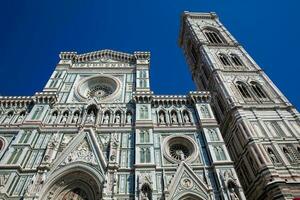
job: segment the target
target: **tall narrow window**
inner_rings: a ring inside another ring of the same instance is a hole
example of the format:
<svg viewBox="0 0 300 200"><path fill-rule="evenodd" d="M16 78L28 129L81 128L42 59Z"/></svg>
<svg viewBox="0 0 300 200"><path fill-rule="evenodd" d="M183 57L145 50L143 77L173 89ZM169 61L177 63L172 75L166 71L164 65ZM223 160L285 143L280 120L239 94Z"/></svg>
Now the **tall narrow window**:
<svg viewBox="0 0 300 200"><path fill-rule="evenodd" d="M243 66L243 64L241 60L237 55L233 54L230 55L230 56L233 63L237 66Z"/></svg>
<svg viewBox="0 0 300 200"><path fill-rule="evenodd" d="M141 148L140 151L140 159L141 163L150 163L151 161L151 156L150 149L147 147L143 148Z"/></svg>
<svg viewBox="0 0 300 200"><path fill-rule="evenodd" d="M146 148L145 153L146 157L145 155L146 159L146 163L150 163L151 161L151 154L150 156L151 152L150 154L150 148Z"/></svg>
<svg viewBox="0 0 300 200"><path fill-rule="evenodd" d="M223 44L224 42L220 36L219 33L216 32L212 30L206 30L204 31L205 35L210 43L215 44Z"/></svg>
<svg viewBox="0 0 300 200"><path fill-rule="evenodd" d="M256 82L253 81L249 84L251 84L251 87L254 92L258 98L267 98L267 97L261 86L261 85Z"/></svg>
<svg viewBox="0 0 300 200"><path fill-rule="evenodd" d="M223 65L226 66L231 66L231 64L228 58L225 54L219 54L219 58Z"/></svg>
<svg viewBox="0 0 300 200"><path fill-rule="evenodd" d="M215 146L214 148L214 152L217 160L225 160L226 158L225 153L222 147L218 146Z"/></svg>
<svg viewBox="0 0 300 200"><path fill-rule="evenodd" d="M246 85L247 84L245 84L241 82L237 82L237 87L240 92L244 98L251 98L251 96Z"/></svg>

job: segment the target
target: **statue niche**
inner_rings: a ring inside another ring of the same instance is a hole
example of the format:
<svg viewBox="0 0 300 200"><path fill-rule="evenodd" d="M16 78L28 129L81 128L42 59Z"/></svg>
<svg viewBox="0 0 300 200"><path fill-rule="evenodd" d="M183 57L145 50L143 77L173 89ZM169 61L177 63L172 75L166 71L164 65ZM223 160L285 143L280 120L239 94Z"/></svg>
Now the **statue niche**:
<svg viewBox="0 0 300 200"><path fill-rule="evenodd" d="M87 112L86 123L93 124L96 122L96 118L98 111L97 107L94 105L92 105L88 107Z"/></svg>

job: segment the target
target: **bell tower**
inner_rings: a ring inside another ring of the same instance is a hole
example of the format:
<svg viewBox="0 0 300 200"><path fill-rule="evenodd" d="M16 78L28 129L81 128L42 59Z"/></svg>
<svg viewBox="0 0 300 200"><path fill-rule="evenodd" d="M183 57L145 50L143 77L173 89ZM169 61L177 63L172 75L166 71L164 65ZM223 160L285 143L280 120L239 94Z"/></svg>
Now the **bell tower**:
<svg viewBox="0 0 300 200"><path fill-rule="evenodd" d="M300 196L300 126L299 113L245 50L229 32L219 20L218 16L214 13L201 13L185 12L182 16L179 40L179 44L185 54L194 82L199 90L209 90L212 95L212 106L221 128L222 134L245 192L247 199L292 199Z"/></svg>

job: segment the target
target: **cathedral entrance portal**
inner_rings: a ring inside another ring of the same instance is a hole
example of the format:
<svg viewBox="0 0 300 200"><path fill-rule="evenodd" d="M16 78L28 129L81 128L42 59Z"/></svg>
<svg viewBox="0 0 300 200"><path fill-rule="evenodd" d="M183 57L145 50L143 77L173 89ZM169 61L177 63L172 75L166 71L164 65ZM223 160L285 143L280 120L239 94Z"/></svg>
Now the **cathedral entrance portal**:
<svg viewBox="0 0 300 200"><path fill-rule="evenodd" d="M100 181L95 179L93 176L85 171L74 171L60 177L55 180L45 192L45 195L41 196L41 199L58 200L96 200L101 199L101 189L102 189Z"/></svg>

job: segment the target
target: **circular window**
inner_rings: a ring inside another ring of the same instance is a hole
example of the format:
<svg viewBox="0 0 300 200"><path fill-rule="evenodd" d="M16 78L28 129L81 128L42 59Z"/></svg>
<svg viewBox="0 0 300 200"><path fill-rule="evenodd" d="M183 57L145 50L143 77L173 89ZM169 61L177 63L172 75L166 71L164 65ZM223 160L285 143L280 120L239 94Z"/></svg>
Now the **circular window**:
<svg viewBox="0 0 300 200"><path fill-rule="evenodd" d="M117 93L119 89L119 80L115 78L107 76L101 75L102 76L91 77L84 79L80 81L77 87L76 94L82 99L90 99L94 98L97 100L102 100L107 99Z"/></svg>
<svg viewBox="0 0 300 200"><path fill-rule="evenodd" d="M197 147L196 143L193 140L193 139L187 136L168 136L164 141L164 150L165 156L169 161L177 163L181 161L185 161L189 162L195 160L198 154Z"/></svg>
<svg viewBox="0 0 300 200"><path fill-rule="evenodd" d="M169 149L170 153L170 154L174 159L179 160L184 160L190 156L190 152L189 148L184 145L180 144L172 144Z"/></svg>

